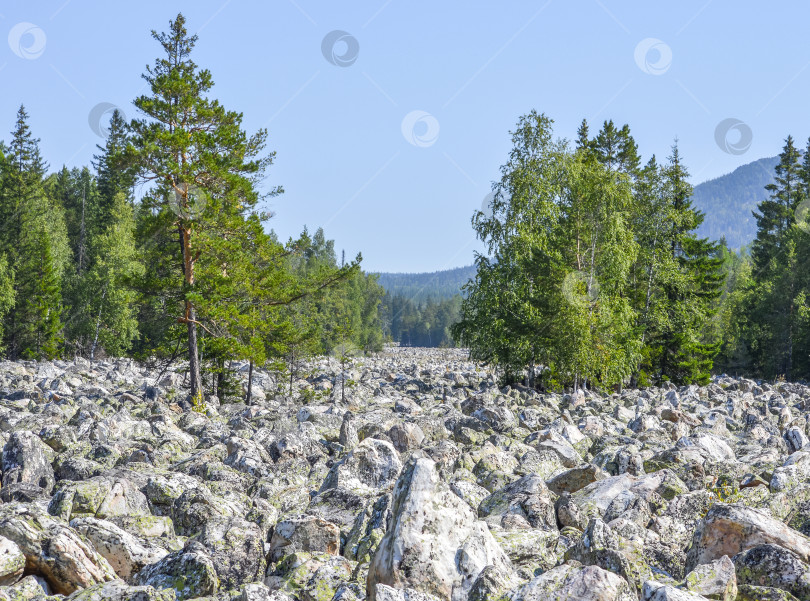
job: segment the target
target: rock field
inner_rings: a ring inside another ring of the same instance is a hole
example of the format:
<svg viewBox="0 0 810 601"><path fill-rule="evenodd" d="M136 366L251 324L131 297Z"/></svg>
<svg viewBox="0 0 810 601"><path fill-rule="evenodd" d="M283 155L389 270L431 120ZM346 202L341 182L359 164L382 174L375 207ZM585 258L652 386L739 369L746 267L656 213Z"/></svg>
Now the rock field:
<svg viewBox="0 0 810 601"><path fill-rule="evenodd" d="M651 388L607 395L590 392L563 395L497 387L492 374L457 350L389 349L377 356L355 359L346 376L346 399L341 401L338 363L325 358L311 361L294 384L256 369L251 404L221 403L213 397L192 411L185 398L182 373L145 367L130 360L27 362L0 362L0 442L3 446L0 497L0 601L40 599L170 601L205 597L225 601L428 601L697 600L810 600L810 386L719 377L707 386ZM247 367L238 372L246 387Z"/></svg>

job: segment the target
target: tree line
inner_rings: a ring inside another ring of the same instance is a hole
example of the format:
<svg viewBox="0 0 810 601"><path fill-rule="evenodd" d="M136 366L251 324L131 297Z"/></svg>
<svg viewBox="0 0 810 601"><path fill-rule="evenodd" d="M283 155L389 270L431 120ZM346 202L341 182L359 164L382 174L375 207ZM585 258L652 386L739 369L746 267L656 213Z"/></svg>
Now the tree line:
<svg viewBox="0 0 810 601"><path fill-rule="evenodd" d="M381 307L381 317L386 338L402 346L427 347L450 347L455 345L451 330L452 326L459 321L462 298L460 294L439 300L429 297L422 301L400 294L393 294L386 292Z"/></svg>
<svg viewBox="0 0 810 601"><path fill-rule="evenodd" d="M756 238L750 246L725 257L726 284L723 291L723 302L716 327L722 335L722 348L717 360L718 369L771 379L810 380L810 139L803 154L797 147L792 136L787 136L775 170L775 181L765 187L770 196L760 203L754 214L757 225Z"/></svg>
<svg viewBox="0 0 810 601"><path fill-rule="evenodd" d="M253 365L286 365L292 372L302 357L315 353L354 353L380 349L383 339L378 308L384 292L374 277L360 271L361 257L338 261L333 245L320 230L283 243L264 225L271 216L260 209L262 199L284 192L279 186L262 196L257 189L276 153L266 151L267 132L245 133L241 113L228 110L208 94L214 84L210 72L197 66L191 57L197 37L188 34L183 15L176 16L166 33L151 32L163 52L143 75L149 91L133 101L140 117L126 123L117 110L92 166L48 172L24 106L19 109L9 144L0 143L0 340L3 356L15 359L50 359L64 357L129 356L160 363L181 359L188 364L191 401L202 402L203 392L223 395L232 392L231 361L244 359ZM136 200L135 189L144 191Z"/></svg>
<svg viewBox="0 0 810 601"><path fill-rule="evenodd" d="M810 380L810 139L803 153L788 135L765 198L753 213L758 228L755 241L736 253L728 248L725 238L716 243L697 234L705 216L693 206L688 174L676 144L662 164L653 156L643 165L629 127L607 121L593 138L584 120L574 143L553 139L552 120L536 111L522 117L512 135L513 147L494 191L489 211L475 213L472 225L488 250L476 256L477 276L466 286L460 321L452 327L453 334L477 358L499 366L506 381L525 380L528 385L555 388L595 385L604 388L672 382L705 384L713 373L725 372L769 379Z"/></svg>
<svg viewBox="0 0 810 601"><path fill-rule="evenodd" d="M724 282L722 246L695 234L704 216L691 205L692 189L676 143L666 161L659 163L654 155L643 165L629 128L607 121L593 138L584 120L574 144L553 138L552 120L534 111L521 118L512 134L513 147L494 187L489 210L476 212L472 224L487 250L476 255L477 276L467 285L459 322L452 333L478 359L498 365L507 380L526 379L531 386L559 387L644 385L667 380L684 383L706 383L722 342L709 331L718 312Z"/></svg>

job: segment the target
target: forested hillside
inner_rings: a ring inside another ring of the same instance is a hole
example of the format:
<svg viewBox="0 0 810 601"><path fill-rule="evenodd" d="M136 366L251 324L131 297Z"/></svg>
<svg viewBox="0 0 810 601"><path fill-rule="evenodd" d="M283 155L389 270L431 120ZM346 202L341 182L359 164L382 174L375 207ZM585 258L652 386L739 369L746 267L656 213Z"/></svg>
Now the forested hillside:
<svg viewBox="0 0 810 601"><path fill-rule="evenodd" d="M753 214L759 203L767 198L765 186L774 182L774 169L778 161L778 156L761 159L741 166L730 173L695 186L693 193L693 202L696 209L702 211L706 217L698 229L696 234L718 241L724 238L731 249L738 249L751 243L756 236L757 226Z"/></svg>
<svg viewBox="0 0 810 601"><path fill-rule="evenodd" d="M461 293L461 288L475 275L475 266L471 265L452 269L427 273L378 273L378 283L391 295L406 297L412 301L418 303L431 299L437 301L444 299L449 299Z"/></svg>
<svg viewBox="0 0 810 601"><path fill-rule="evenodd" d="M475 276L475 265L447 270L427 273L378 273L378 282L386 291L381 311L386 337L392 341L403 346L445 347L455 345L450 329L458 320L463 286Z"/></svg>

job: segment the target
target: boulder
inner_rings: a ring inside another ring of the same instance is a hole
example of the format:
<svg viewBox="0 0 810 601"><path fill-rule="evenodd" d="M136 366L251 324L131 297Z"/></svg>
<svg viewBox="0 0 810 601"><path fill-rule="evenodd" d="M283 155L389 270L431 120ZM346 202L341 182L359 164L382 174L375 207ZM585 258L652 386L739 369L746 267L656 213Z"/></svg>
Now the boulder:
<svg viewBox="0 0 810 601"><path fill-rule="evenodd" d="M182 550L171 553L157 562L143 568L134 578L134 584L153 587L157 589L173 589L178 600L182 600L213 595L219 588L219 582L214 563L204 546L197 542L191 541Z"/></svg>
<svg viewBox="0 0 810 601"><path fill-rule="evenodd" d="M340 547L340 530L336 525L315 516L307 515L284 519L275 525L270 541L268 558L269 562L275 562L292 553L303 552L327 553L333 555L338 554Z"/></svg>
<svg viewBox="0 0 810 601"><path fill-rule="evenodd" d="M521 587L512 596L510 601L567 601L575 599L579 601L636 601L637 597L627 582L619 576L596 566L588 566L582 567L570 564L563 564L537 576Z"/></svg>
<svg viewBox="0 0 810 601"><path fill-rule="evenodd" d="M2 460L2 484L3 488L9 487L16 484L28 484L39 488L49 495L53 488L55 481L54 471L48 456L53 452L38 436L29 431L18 431L13 433L3 447Z"/></svg>
<svg viewBox="0 0 810 601"><path fill-rule="evenodd" d="M433 461L424 457L410 462L397 481L393 493L392 513L389 528L380 543L370 565L367 583L367 591L370 601L375 601L376 584L384 584L398 588L412 588L445 600L460 601L466 598L479 574L487 565L492 565L511 577L513 570L509 559L494 539L485 523L480 521L470 507L455 495L441 479Z"/></svg>
<svg viewBox="0 0 810 601"><path fill-rule="evenodd" d="M121 579L128 580L142 568L159 560L167 555L167 551L159 547L144 544L131 534L120 528L111 522L94 518L79 518L71 521L70 526L90 541L97 552L105 558Z"/></svg>
<svg viewBox="0 0 810 601"><path fill-rule="evenodd" d="M67 595L78 589L117 579L117 575L105 558L96 551L90 543L71 527L57 521L34 506L18 505L4 506L0 519L0 535L14 542L25 557L25 572L42 575L54 592Z"/></svg>
<svg viewBox="0 0 810 601"><path fill-rule="evenodd" d="M737 580L741 584L777 588L788 592L801 600L810 599L810 567L805 563L794 553L778 545L772 544L760 544L735 555L733 559Z"/></svg>
<svg viewBox="0 0 810 601"><path fill-rule="evenodd" d="M687 570L690 571L700 564L708 563L725 555L732 556L758 545L772 543L780 546L792 552L802 561L806 562L810 561L810 539L792 529L763 511L738 504L717 503L713 505L705 517L698 524L692 540L692 545L687 554Z"/></svg>

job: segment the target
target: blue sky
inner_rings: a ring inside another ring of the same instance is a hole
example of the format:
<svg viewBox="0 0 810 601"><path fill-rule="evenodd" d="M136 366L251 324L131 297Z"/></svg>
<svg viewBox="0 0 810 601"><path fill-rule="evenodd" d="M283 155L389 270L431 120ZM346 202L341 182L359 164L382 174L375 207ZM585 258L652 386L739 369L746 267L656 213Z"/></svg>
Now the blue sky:
<svg viewBox="0 0 810 601"><path fill-rule="evenodd" d="M676 136L694 183L724 174L749 161L777 154L789 132L804 146L810 131L810 67L810 3L794 1L767 6L752 2L713 1L650 3L595 0L425 2L421 0L374 0L350 3L304 0L225 0L110 2L87 0L3 1L0 5L0 30L9 41L0 47L0 132L10 132L19 103L24 103L51 169L87 165L100 140L88 117L101 102L121 107L130 118L136 115L131 100L144 90L140 75L159 53L149 30L163 30L180 10L200 37L194 60L212 71L216 85L212 93L230 109L243 111L249 132L265 126L278 160L268 173L267 186L282 185L287 192L269 203L276 215L270 223L283 239L319 225L350 256L362 251L367 271L429 271L469 264L477 244L469 224L509 152L509 131L520 115L536 108L554 119L557 136L573 138L581 118L588 118L594 133L604 119L629 124L644 157L665 157Z"/></svg>

